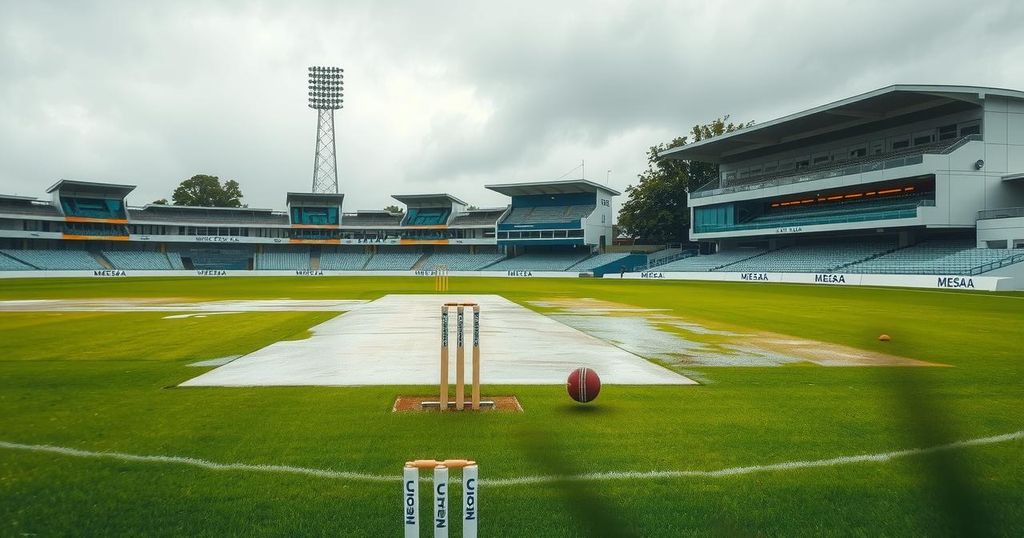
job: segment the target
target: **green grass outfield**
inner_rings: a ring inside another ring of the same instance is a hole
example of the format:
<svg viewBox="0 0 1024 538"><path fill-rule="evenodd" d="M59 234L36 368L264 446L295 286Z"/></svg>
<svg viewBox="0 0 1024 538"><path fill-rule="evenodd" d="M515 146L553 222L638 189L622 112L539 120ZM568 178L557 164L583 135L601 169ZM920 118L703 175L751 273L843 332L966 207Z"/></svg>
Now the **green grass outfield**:
<svg viewBox="0 0 1024 538"><path fill-rule="evenodd" d="M247 470L214 470L183 464L80 457L0 447L0 535L272 535L399 536L401 462L412 458L467 457L480 461L482 479L621 471L705 471L901 450L1024 431L1024 295L758 284L542 279L451 278L453 293L497 293L517 302L558 297L590 297L653 308L665 308L706 325L770 331L947 364L952 368L829 368L810 366L767 368L686 368L703 385L678 387L606 386L593 406L572 405L562 387L485 387L485 394L516 393L526 410L521 414L391 414L395 395L431 391L433 387L297 388L169 388L204 371L188 363L249 352L281 339L306 337L308 328L334 315L314 312L255 313L169 320L161 313L0 313L0 442L67 447L86 451L199 458L218 463L269 464L395 476L387 483ZM878 535L1019 535L1024 526L1024 441L1020 440L873 462L728 475L623 479L484 486L481 490L481 536ZM183 300L256 299L372 299L387 293L430 293L433 278L48 279L0 281L0 300L59 298L174 297ZM881 332L894 337L887 345L875 340Z"/></svg>

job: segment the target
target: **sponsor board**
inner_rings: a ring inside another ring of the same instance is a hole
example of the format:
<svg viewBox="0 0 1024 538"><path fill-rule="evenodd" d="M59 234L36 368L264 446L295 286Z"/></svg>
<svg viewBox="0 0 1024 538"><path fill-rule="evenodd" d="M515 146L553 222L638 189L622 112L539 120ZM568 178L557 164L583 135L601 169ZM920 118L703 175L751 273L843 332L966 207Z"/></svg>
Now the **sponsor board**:
<svg viewBox="0 0 1024 538"><path fill-rule="evenodd" d="M202 243L237 243L241 242L242 238L235 236L194 236L194 241Z"/></svg>
<svg viewBox="0 0 1024 538"><path fill-rule="evenodd" d="M942 288L969 289L976 289L973 278L969 277L945 276L937 276L936 286Z"/></svg>
<svg viewBox="0 0 1024 538"><path fill-rule="evenodd" d="M669 272L645 271L624 273L621 278L632 279L699 280L706 281L767 282L835 286L868 286L974 290L994 291L998 290L1019 289L1024 285L1006 277L965 276L953 275L903 275L879 274L813 273L716 272ZM607 273L603 278L620 278L618 273Z"/></svg>
<svg viewBox="0 0 1024 538"><path fill-rule="evenodd" d="M603 278L717 281L756 283L785 283L832 286L875 286L959 290L998 291L1024 289L1024 283L1020 278L947 275L906 275L809 273L715 272L676 272L644 271L643 272L607 273ZM22 278L73 277L108 278L125 277L177 277L186 276L201 277L334 276L357 277L361 276L428 277L436 275L434 270L381 271L267 270L131 270L108 270L50 271L0 271L0 279ZM504 271L448 271L448 275L482 278L580 278L579 272L508 270Z"/></svg>
<svg viewBox="0 0 1024 538"><path fill-rule="evenodd" d="M94 270L92 276L99 277L124 277L128 276L125 270Z"/></svg>

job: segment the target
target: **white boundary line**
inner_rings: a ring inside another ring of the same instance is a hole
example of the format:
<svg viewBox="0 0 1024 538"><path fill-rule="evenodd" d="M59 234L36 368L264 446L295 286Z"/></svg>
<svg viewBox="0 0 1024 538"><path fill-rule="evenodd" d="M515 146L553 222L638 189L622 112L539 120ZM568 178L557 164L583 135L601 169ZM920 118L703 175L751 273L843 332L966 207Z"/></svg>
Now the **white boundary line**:
<svg viewBox="0 0 1024 538"><path fill-rule="evenodd" d="M1016 432L955 442L936 446L880 453L838 457L818 460L802 460L763 465L724 468L712 471L627 471L594 473L575 475L542 475L480 480L481 486L513 486L545 483L599 481L634 479L656 479L693 477L704 478L717 478L758 473L836 466L869 462L887 462L894 459L1007 442L1024 439L1024 429ZM371 482L401 482L402 475L382 475L291 466L236 463L220 463L190 457L159 455L139 455L115 452L97 452L57 446L25 444L0 441L0 448L57 454L66 456L150 463L166 463L188 465L215 471L245 471L304 475L321 478ZM430 477L424 477L421 481L430 481Z"/></svg>

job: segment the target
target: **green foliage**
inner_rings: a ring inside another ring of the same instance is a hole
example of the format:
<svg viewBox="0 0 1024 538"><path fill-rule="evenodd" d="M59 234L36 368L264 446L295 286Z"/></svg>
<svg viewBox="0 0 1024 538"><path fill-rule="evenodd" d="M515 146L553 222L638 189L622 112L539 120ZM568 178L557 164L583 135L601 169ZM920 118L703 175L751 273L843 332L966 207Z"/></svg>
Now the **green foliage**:
<svg viewBox="0 0 1024 538"><path fill-rule="evenodd" d="M164 198L161 198L150 203L153 205L168 205L168 200Z"/></svg>
<svg viewBox="0 0 1024 538"><path fill-rule="evenodd" d="M730 122L728 114L707 124L695 125L688 136L678 137L669 142L650 147L647 152L648 169L638 175L639 183L626 188L628 198L621 208L618 217L618 224L625 233L640 243L653 244L687 241L687 232L689 225L689 214L686 190L691 186L698 186L718 177L718 166L714 164L661 158L662 154L668 150L717 136L753 125L753 121L739 124Z"/></svg>
<svg viewBox="0 0 1024 538"><path fill-rule="evenodd" d="M174 205L208 207L243 207L241 201L243 196L238 183L234 180L227 180L222 184L217 176L213 176L200 174L183 181L174 191L172 197Z"/></svg>
<svg viewBox="0 0 1024 538"><path fill-rule="evenodd" d="M390 205L386 207L385 206L384 211L385 211L392 214L404 214L404 210L400 207L396 205Z"/></svg>

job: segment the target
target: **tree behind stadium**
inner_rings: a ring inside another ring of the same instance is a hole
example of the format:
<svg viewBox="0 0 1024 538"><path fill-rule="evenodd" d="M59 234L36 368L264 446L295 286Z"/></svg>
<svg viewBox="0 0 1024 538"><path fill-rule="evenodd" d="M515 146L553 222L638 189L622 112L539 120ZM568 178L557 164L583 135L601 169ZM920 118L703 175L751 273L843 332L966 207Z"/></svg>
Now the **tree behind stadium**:
<svg viewBox="0 0 1024 538"><path fill-rule="evenodd" d="M691 142L696 142L753 125L753 121L737 124L730 122L727 115L707 124L694 126L689 136L677 137L667 144L663 143L648 149L648 169L638 175L639 184L627 186L626 192L628 197L620 209L618 216L618 224L627 234L641 244L656 244L688 241L689 215L686 192L690 186L697 187L718 177L718 166L714 164L661 158L661 154L670 149L685 145Z"/></svg>
<svg viewBox="0 0 1024 538"><path fill-rule="evenodd" d="M236 180L227 180L222 184L217 176L203 175L194 175L180 184L172 194L173 205L211 207L242 207L241 199L244 197Z"/></svg>

